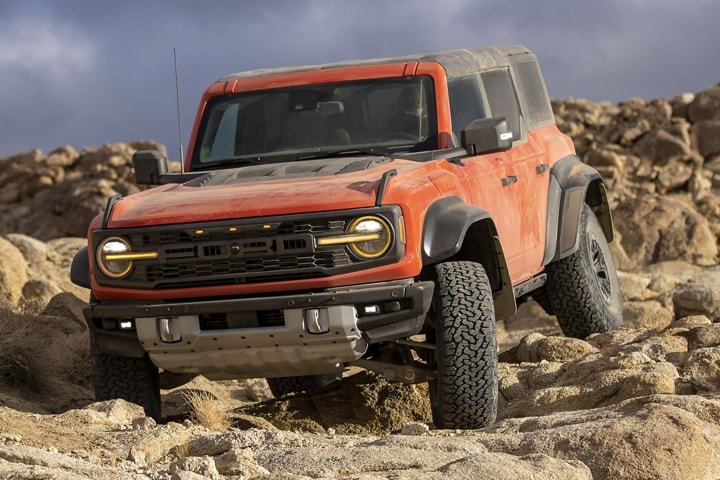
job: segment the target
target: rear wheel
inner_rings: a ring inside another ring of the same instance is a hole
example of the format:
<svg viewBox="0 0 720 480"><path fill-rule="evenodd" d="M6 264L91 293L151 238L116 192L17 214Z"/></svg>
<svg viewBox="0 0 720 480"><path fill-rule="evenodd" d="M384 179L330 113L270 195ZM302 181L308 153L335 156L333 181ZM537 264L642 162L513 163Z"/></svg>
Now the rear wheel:
<svg viewBox="0 0 720 480"><path fill-rule="evenodd" d="M435 266L435 279L436 283L433 302L430 313L429 340L434 338L437 347L433 364L437 371L437 378L430 381L430 397L434 424L437 428L466 429L482 428L492 423L497 418L498 382L497 348L493 298L489 280L482 265L472 262L447 262Z"/></svg>
<svg viewBox="0 0 720 480"><path fill-rule="evenodd" d="M312 393L341 378L341 375L335 374L325 374L321 375L295 376L286 377L266 378L268 385L275 398L292 393Z"/></svg>
<svg viewBox="0 0 720 480"><path fill-rule="evenodd" d="M622 322L622 299L616 272L608 244L596 216L588 206L584 204L581 216L579 245L576 252L569 256L548 264L546 290L548 300L564 334L569 337L584 338L594 333L608 332L619 328Z"/></svg>
<svg viewBox="0 0 720 480"><path fill-rule="evenodd" d="M161 420L161 410L159 380L159 371L146 354L141 358L134 358L105 354L94 336L91 332L91 352L93 360L93 379L96 401L104 401L119 398L139 405L144 408L146 415L157 420Z"/></svg>

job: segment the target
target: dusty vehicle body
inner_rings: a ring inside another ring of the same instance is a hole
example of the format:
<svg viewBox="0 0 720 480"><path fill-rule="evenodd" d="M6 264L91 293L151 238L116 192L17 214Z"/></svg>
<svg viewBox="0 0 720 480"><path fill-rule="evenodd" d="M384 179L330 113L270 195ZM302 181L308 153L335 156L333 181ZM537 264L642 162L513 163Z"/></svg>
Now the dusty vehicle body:
<svg viewBox="0 0 720 480"><path fill-rule="evenodd" d="M613 237L612 221L602 177L576 157L571 139L557 129L546 90L535 56L522 46L506 46L326 65L264 70L227 75L210 86L201 99L182 174L167 174L167 160L157 152L141 151L133 159L138 183L156 186L125 198L115 197L89 227L87 249L79 252L72 265L72 280L93 290L85 313L92 337L97 398L122 397L142 404L150 415L160 417L159 388L201 373L211 379L266 377L275 394L314 389L338 378L348 366L360 366L405 383L430 382L434 424L441 428L477 428L493 422L497 407L497 353L494 323L515 313L518 304L531 296L556 315L565 334L580 337L618 327L622 318L617 280L607 244Z"/></svg>

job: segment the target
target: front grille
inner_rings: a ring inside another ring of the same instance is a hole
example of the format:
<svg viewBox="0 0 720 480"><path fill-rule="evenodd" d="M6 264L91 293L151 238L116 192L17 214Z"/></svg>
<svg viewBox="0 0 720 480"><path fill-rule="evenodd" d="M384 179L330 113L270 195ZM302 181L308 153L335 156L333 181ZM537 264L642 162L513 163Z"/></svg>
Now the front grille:
<svg viewBox="0 0 720 480"><path fill-rule="evenodd" d="M251 221L231 221L99 231L94 232L94 245L107 236L121 236L129 241L134 252L150 251L159 253L156 259L135 260L131 274L127 277L115 280L98 276L99 284L124 288L159 289L240 284L318 278L397 261L400 250L395 247L381 259L362 260L353 256L345 245L316 246L315 237L344 234L348 224L360 215L382 213L394 226L399 215L397 206L378 209L365 209L353 211L315 214L314 218L295 216L275 217Z"/></svg>
<svg viewBox="0 0 720 480"><path fill-rule="evenodd" d="M217 279L228 277L244 278L248 281L254 280L261 281L263 276L275 275L279 272L309 272L319 269L330 269L351 263L349 256L342 247L333 252L326 252L309 255L288 256L276 258L225 259L221 261L217 261L198 263L189 262L154 265L138 265L132 276L133 279L154 283L186 279L199 279L210 277Z"/></svg>

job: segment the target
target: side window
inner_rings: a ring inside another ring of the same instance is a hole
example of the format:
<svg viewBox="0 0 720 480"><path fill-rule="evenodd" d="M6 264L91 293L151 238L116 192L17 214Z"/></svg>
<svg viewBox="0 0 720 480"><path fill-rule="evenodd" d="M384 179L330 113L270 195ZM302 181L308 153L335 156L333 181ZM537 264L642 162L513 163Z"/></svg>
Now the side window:
<svg viewBox="0 0 720 480"><path fill-rule="evenodd" d="M541 74L538 64L533 62L518 63L514 67L515 75L518 85L518 89L524 109L529 129L530 128L554 123L554 118L546 87Z"/></svg>
<svg viewBox="0 0 720 480"><path fill-rule="evenodd" d="M490 110L490 116L495 117L505 117L513 133L514 139L519 139L522 137L519 106L513 83L508 70L496 70L492 71L483 72L481 76Z"/></svg>
<svg viewBox="0 0 720 480"><path fill-rule="evenodd" d="M474 120L487 117L484 107L477 74L472 74L448 79L448 90L450 103L451 113L452 128L454 136L454 144L459 141L461 130Z"/></svg>

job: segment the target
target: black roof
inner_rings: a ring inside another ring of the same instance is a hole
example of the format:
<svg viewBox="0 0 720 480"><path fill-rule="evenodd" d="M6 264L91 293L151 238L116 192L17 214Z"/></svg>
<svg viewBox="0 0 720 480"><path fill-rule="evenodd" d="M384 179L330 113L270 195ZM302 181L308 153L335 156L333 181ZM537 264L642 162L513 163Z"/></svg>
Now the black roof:
<svg viewBox="0 0 720 480"><path fill-rule="evenodd" d="M520 45L506 45L502 46L450 50L441 52L393 57L355 60L333 63L314 65L262 69L225 75L216 81L218 82L287 73L356 66L419 62L436 62L444 67L449 77L460 75L475 71L506 66L517 63L536 62L536 57L529 49Z"/></svg>

